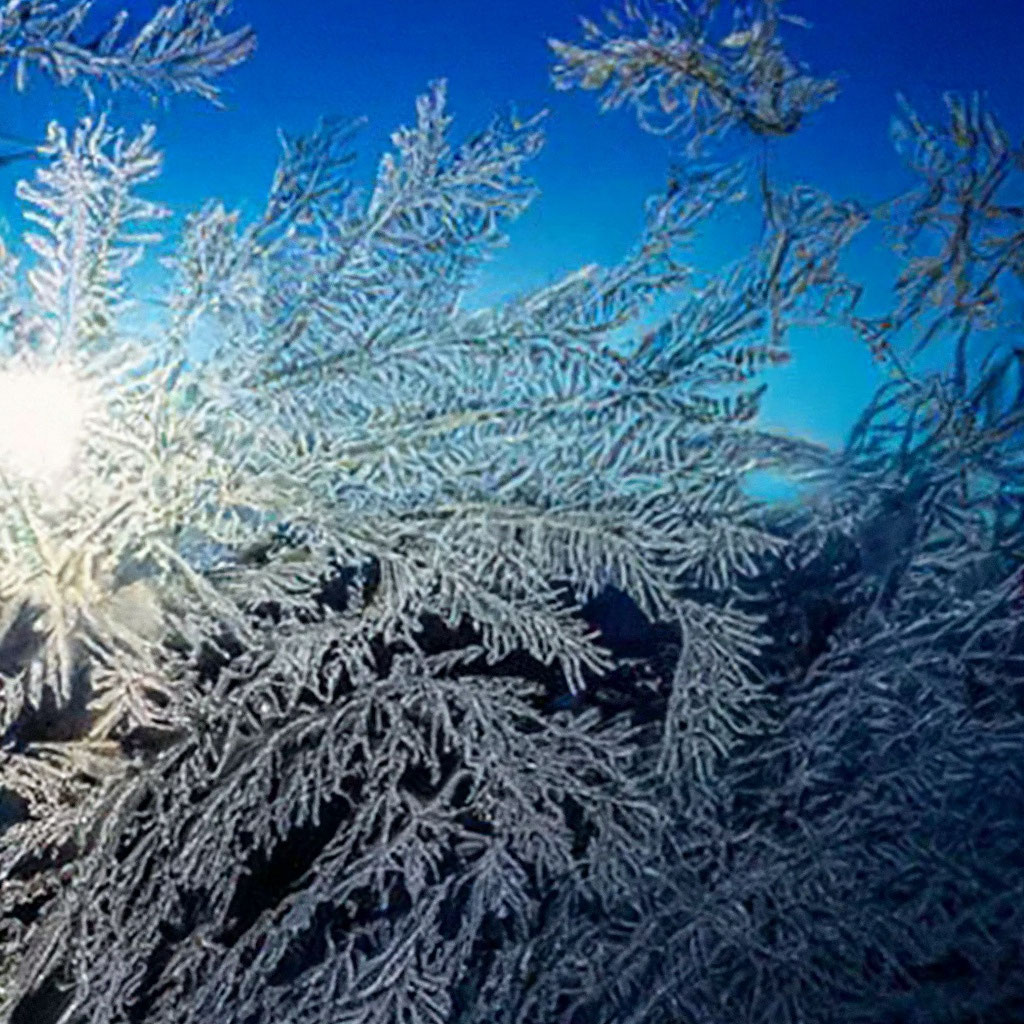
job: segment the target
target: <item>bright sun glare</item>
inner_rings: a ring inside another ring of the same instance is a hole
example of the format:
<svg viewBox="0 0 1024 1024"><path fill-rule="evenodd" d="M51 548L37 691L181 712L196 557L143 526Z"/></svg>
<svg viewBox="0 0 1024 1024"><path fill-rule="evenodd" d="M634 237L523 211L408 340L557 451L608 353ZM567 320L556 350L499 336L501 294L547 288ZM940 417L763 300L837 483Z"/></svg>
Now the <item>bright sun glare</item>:
<svg viewBox="0 0 1024 1024"><path fill-rule="evenodd" d="M80 438L84 413L84 403L80 389L74 378L68 371L58 368L42 369L14 369L0 372L0 465L21 476L40 482L51 482L65 473L70 467Z"/></svg>

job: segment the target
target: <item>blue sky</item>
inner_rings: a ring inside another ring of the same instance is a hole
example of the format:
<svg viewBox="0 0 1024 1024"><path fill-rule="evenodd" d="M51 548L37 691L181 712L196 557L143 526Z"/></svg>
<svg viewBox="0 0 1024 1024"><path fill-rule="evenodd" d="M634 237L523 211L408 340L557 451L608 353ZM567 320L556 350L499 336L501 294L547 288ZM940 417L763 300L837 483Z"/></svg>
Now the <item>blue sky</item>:
<svg viewBox="0 0 1024 1024"><path fill-rule="evenodd" d="M511 243L485 271L479 294L493 297L550 280L586 262L612 262L628 249L641 223L644 197L661 188L672 152L669 142L644 135L626 111L600 115L592 94L552 90L547 36L578 39L577 16L596 16L606 4L573 0L236 0L236 19L250 21L260 37L256 57L224 81L227 109L218 111L188 98L154 110L138 99L118 97L113 108L125 120L155 119L166 158L164 179L153 191L182 214L210 197L256 212L277 159L276 128L304 132L320 114L366 116L359 167L368 179L393 127L412 120L414 98L433 78L447 77L456 136L473 131L511 101L523 114L547 108L547 146L532 168L542 196L510 231ZM781 174L872 205L907 184L889 144L888 126L899 91L925 111L938 112L942 91L982 89L1017 137L1021 131L1020 97L1024 95L1024 4L1017 0L792 0L790 10L813 18L813 31L795 33L794 44L817 72L838 74L843 94L794 139L784 141L774 161ZM869 356L849 337L807 332L793 339L794 363L773 375L766 408L767 421L838 444L876 379ZM84 102L43 87L17 96L9 79L1 88L4 130L36 139L50 116L71 119ZM869 284L869 296L881 296L892 264L877 238L866 238L851 255L848 270ZM739 257L754 239L738 224L716 229L699 250L712 261ZM0 207L14 231L19 226L11 192L22 165L0 174L0 195L12 197ZM150 9L149 0L133 0L132 11ZM119 4L100 0L99 9L115 9Z"/></svg>

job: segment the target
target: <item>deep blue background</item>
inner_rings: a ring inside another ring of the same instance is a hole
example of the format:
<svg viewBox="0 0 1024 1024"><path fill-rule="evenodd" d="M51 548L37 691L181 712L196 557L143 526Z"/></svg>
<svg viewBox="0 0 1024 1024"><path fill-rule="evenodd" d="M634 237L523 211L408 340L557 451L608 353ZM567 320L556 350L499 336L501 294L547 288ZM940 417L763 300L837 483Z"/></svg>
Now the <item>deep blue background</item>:
<svg viewBox="0 0 1024 1024"><path fill-rule="evenodd" d="M366 115L361 169L367 181L392 128L413 118L413 99L432 78L448 78L456 136L485 124L492 112L513 101L522 114L548 107L547 147L532 169L543 195L511 231L511 243L485 271L478 294L487 299L548 281L585 262L612 262L628 249L641 223L643 199L662 186L670 155L669 142L642 134L628 112L600 115L592 93L557 93L550 87L548 37L578 40L577 15L598 16L605 4L568 0L238 0L234 18L251 22L260 37L256 58L224 80L226 111L190 98L154 110L138 98L118 97L112 106L124 120L155 119L167 158L165 176L152 191L182 214L212 196L254 213L259 209L276 160L276 128L298 133L311 127L319 114ZM889 121L900 91L924 112L938 114L943 90L982 89L1016 136L1022 126L1024 7L1022 0L793 0L789 8L814 20L811 32L793 31L793 44L817 72L839 74L843 94L794 139L783 141L774 160L779 172L873 205L907 184L889 141ZM795 361L773 375L766 411L768 420L837 444L877 378L868 354L846 335L805 332L794 339ZM2 92L0 128L30 138L40 137L48 117L71 118L86 102L41 86L19 97L9 76ZM877 235L867 235L852 253L848 269L869 283L869 301L882 301L893 264ZM740 256L754 239L749 225L739 220L716 228L699 252L712 261ZM0 174L8 243L21 227L11 191L25 164ZM156 4L133 0L132 13L144 14ZM99 0L98 14L120 4Z"/></svg>

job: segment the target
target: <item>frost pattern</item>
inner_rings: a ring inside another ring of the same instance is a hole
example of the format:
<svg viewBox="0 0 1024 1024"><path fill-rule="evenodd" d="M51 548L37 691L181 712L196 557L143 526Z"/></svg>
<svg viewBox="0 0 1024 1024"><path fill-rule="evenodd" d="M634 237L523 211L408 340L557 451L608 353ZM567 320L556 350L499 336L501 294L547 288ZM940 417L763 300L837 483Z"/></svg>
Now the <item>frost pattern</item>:
<svg viewBox="0 0 1024 1024"><path fill-rule="evenodd" d="M4 253L4 367L71 373L87 398L89 431L59 488L5 468L0 502L4 828L0 856L0 1013L14 1024L534 1024L720 1024L1002 1020L1024 1001L1020 965L1024 724L1020 464L1024 366L1011 343L982 356L972 337L1003 341L1018 263L1012 194L1021 157L980 103L949 98L949 124L934 128L908 111L896 134L922 184L887 212L906 263L891 310L868 316L839 260L868 217L858 205L758 175L762 238L737 265L706 273L685 262L685 246L704 220L748 194L747 168L689 162L647 207L646 232L618 266L588 268L492 309L465 308L473 275L535 193L524 169L541 144L540 121L508 115L457 144L442 82L424 94L366 191L347 178L358 124L324 121L306 138L285 137L264 214L251 222L215 203L190 215L171 259L164 322L138 333L130 277L164 211L134 191L159 173L151 131L130 138L99 119L49 133L46 167L18 191L35 222L26 289ZM731 123L758 137L786 135L832 91L784 55L780 4L675 3L625 12L636 44L558 49L561 84L620 84L639 103L659 79L635 54L690 53L687 76L659 83L696 98L659 101L684 138L708 144ZM756 426L763 371L787 359L792 326L845 324L890 373L840 454ZM801 474L814 483L805 501L762 508L743 489L759 467ZM948 343L943 369L922 369L913 350ZM640 327L656 299L662 322Z"/></svg>

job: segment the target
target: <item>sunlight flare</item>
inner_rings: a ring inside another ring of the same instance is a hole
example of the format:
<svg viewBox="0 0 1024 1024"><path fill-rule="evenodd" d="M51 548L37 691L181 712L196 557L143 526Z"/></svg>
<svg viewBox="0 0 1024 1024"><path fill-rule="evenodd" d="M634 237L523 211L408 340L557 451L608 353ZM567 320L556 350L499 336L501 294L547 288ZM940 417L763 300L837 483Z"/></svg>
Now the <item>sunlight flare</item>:
<svg viewBox="0 0 1024 1024"><path fill-rule="evenodd" d="M50 483L62 477L70 468L81 439L85 405L81 387L71 372L63 367L15 368L0 372L0 465L9 471L38 483Z"/></svg>

